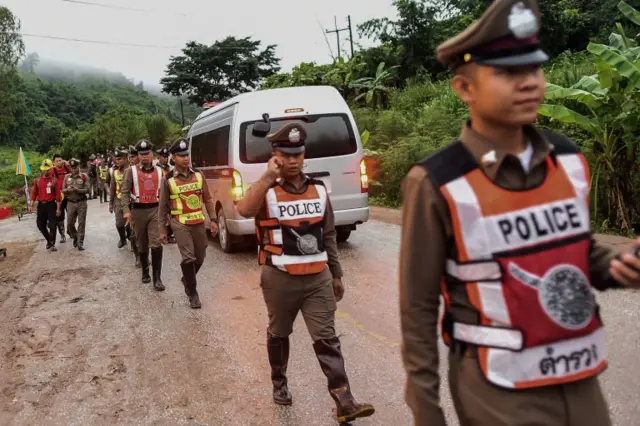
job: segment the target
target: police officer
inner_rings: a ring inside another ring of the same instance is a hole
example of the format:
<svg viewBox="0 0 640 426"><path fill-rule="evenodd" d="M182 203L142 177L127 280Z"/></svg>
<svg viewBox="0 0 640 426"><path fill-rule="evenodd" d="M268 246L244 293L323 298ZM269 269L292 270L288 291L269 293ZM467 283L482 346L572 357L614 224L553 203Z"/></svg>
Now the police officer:
<svg viewBox="0 0 640 426"><path fill-rule="evenodd" d="M149 274L149 248L151 252L151 258L154 289L158 291L165 290L161 277L163 248L160 240L158 211L160 187L163 176L162 169L153 165L152 144L146 140L141 140L135 147L141 164L131 166L125 173L122 188L122 201L125 220L132 218L135 225L135 236L142 267L142 283L148 283L152 280Z"/></svg>
<svg viewBox="0 0 640 426"><path fill-rule="evenodd" d="M115 223L120 239L118 243L118 248L124 247L127 243L126 221L123 216L122 199L122 195L121 190L125 172L128 167L127 158L128 152L123 148L117 148L114 153L116 165L113 170L112 177L110 184L110 188L109 207L110 213L115 213Z"/></svg>
<svg viewBox="0 0 640 426"><path fill-rule="evenodd" d="M449 347L449 387L461 425L512 426L531 425L606 426L612 424L597 376L606 366L603 330L592 288L599 290L639 285L640 260L628 254L615 261L612 253L594 240L590 231L588 163L575 144L563 135L532 127L545 92L545 80L540 65L549 59L536 40L541 18L535 0L495 0L475 24L437 48L437 58L455 71L451 86L470 109L470 121L463 124L460 138L411 169L403 184L403 213L400 258L400 302L404 365L407 372L406 398L416 425L442 426L446 423L439 403L438 322L440 295L444 301L444 315L441 324L443 339Z"/></svg>
<svg viewBox="0 0 640 426"><path fill-rule="evenodd" d="M304 158L306 130L302 124L290 123L267 137L273 147L273 156L269 162L267 171L238 204L238 212L245 217L255 217L259 246L259 262L262 266L261 285L269 317L267 336L267 346L272 378L274 403L290 406L292 398L287 385L286 372L289 354L289 339L297 312L301 310L313 342L313 347L321 367L328 380L328 389L337 406L337 419L340 424L371 415L375 412L373 405L357 403L352 393L344 366L340 343L334 328L336 303L343 298L342 270L339 262L333 212L326 188L321 181L311 179L302 173Z"/></svg>
<svg viewBox="0 0 640 426"><path fill-rule="evenodd" d="M54 168L52 169L56 176L56 181L60 191L61 191L65 179L65 175L71 173L71 169L68 163L64 161L64 160L60 154L54 154L53 158ZM65 228L65 214L67 210L67 200L63 194L61 194L62 201L60 210L61 214L57 219L57 225L60 236L60 243L66 243Z"/></svg>
<svg viewBox="0 0 640 426"><path fill-rule="evenodd" d="M170 153L169 148L165 147L156 150L157 157L158 163L157 161L157 166L163 170L163 174L166 175L171 171L171 167L169 164L169 157Z"/></svg>
<svg viewBox="0 0 640 426"><path fill-rule="evenodd" d="M131 216L126 222L125 228L127 237L131 243L131 252L133 252L136 260L136 267L140 267L141 263L139 254L137 246L137 242L135 234L135 225L133 216ZM137 151L135 146L129 145L129 149L128 156L129 167L131 167L139 164L139 160ZM131 204L129 207L132 208Z"/></svg>
<svg viewBox="0 0 640 426"><path fill-rule="evenodd" d="M73 241L73 245L80 251L84 251L83 242L84 244L86 218L87 212L87 194L90 192L88 175L80 172L80 160L72 159L68 162L73 172L65 177L62 191L68 201L68 219L67 228ZM76 219L78 222L78 227L76 230Z"/></svg>
<svg viewBox="0 0 640 426"><path fill-rule="evenodd" d="M158 161L157 166L161 168L165 176L173 169L169 164L169 158L170 152L168 147L164 147L157 150L156 151ZM176 243L176 239L171 229L170 221L170 217L171 216L167 215L166 225L164 225L168 227L168 243Z"/></svg>
<svg viewBox="0 0 640 426"><path fill-rule="evenodd" d="M88 174L90 181L90 189L89 198L93 199L97 199L98 187L98 181L97 164L96 157L93 153L89 158L88 169Z"/></svg>
<svg viewBox="0 0 640 426"><path fill-rule="evenodd" d="M109 168L108 161L101 155L101 161L98 167L98 175L99 180L98 185L98 191L100 199L100 203L107 202L107 178L109 174Z"/></svg>
<svg viewBox="0 0 640 426"><path fill-rule="evenodd" d="M182 282L189 300L191 308L200 308L201 304L197 290L197 284L196 275L204 262L208 241L204 222L203 203L210 218L216 218L215 208L206 181L201 173L190 168L189 145L186 140L180 139L173 144L170 149L176 167L163 178L160 196L159 223L161 231L160 237L163 243L167 243L170 230L174 231L177 243L182 257L181 266L183 275ZM212 219L210 223L211 234L215 236L218 230L216 220ZM164 219L167 215L171 217L170 228Z"/></svg>

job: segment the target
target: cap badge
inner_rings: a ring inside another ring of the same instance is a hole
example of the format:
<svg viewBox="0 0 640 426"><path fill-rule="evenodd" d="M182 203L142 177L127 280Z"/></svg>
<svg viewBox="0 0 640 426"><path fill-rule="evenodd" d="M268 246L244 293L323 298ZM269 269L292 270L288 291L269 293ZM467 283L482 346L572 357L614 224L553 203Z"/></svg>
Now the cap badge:
<svg viewBox="0 0 640 426"><path fill-rule="evenodd" d="M186 144L183 140L180 144L180 148L182 149L186 149Z"/></svg>
<svg viewBox="0 0 640 426"><path fill-rule="evenodd" d="M509 22L508 25L510 30L517 39L525 39L535 35L538 31L538 23L536 17L531 9L526 8L522 2L518 2L512 6L511 12L508 18Z"/></svg>
<svg viewBox="0 0 640 426"><path fill-rule="evenodd" d="M467 63L471 60L472 56L470 53L466 53L464 56L464 62Z"/></svg>
<svg viewBox="0 0 640 426"><path fill-rule="evenodd" d="M289 133L288 137L289 141L293 143L297 143L300 142L300 131L297 129L292 129Z"/></svg>
<svg viewBox="0 0 640 426"><path fill-rule="evenodd" d="M142 142L141 145L142 148L147 148L147 144L146 142Z"/></svg>

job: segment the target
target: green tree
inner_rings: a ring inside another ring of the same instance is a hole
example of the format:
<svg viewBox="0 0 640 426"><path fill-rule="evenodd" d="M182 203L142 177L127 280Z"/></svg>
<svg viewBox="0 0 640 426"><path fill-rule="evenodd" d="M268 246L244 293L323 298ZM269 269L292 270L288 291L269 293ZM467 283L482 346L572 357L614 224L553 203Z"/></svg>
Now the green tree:
<svg viewBox="0 0 640 426"><path fill-rule="evenodd" d="M25 72L28 72L35 75L35 70L38 66L40 62L39 54L34 52L27 55L20 65L20 69Z"/></svg>
<svg viewBox="0 0 640 426"><path fill-rule="evenodd" d="M393 75L398 66L395 66L385 69L385 62L379 64L374 77L365 77L354 81L350 83L350 87L358 89L362 91L354 100L356 102L363 98L367 105L377 107L386 107L388 104L390 89L387 85L389 81L393 78Z"/></svg>
<svg viewBox="0 0 640 426"><path fill-rule="evenodd" d="M16 67L20 59L24 54L24 45L20 32L20 23L8 8L0 6L0 139L3 135L6 137L7 130L13 121L16 110L17 95L16 90L19 83Z"/></svg>
<svg viewBox="0 0 640 426"><path fill-rule="evenodd" d="M546 103L541 106L540 114L561 122L579 126L590 135L583 147L592 167L592 198L595 215L603 214L609 223L624 230L631 230L634 217L638 214L633 188L638 179L637 167L639 150L638 137L640 133L640 48L636 42L626 36L622 26L618 25L618 32L611 33L609 45L590 43L586 49L592 54L598 74L583 77L580 81L570 87L547 84ZM617 7L636 24L640 24L640 13L623 1ZM605 201L604 209L599 205Z"/></svg>
<svg viewBox="0 0 640 426"><path fill-rule="evenodd" d="M146 123L147 134L150 141L154 146L157 150L164 145L170 133L170 124L168 120L165 116L161 115L154 115L147 118Z"/></svg>
<svg viewBox="0 0 640 426"><path fill-rule="evenodd" d="M280 70L279 59L275 55L275 45L269 45L264 50L260 50L261 42L253 40L249 37L238 38L230 36L217 42L210 46L190 41L182 51L183 55L171 58L166 70L166 77L161 79L163 92L178 96L186 94L190 101L200 105L212 101L221 101L241 93L256 89L263 80L275 74Z"/></svg>

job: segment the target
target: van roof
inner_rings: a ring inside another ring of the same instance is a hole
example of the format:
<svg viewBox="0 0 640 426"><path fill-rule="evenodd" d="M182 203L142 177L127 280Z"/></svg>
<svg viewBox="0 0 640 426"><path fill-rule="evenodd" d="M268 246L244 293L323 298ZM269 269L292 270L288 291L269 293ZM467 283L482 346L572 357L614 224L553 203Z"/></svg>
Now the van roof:
<svg viewBox="0 0 640 426"><path fill-rule="evenodd" d="M264 112L277 105L288 105L284 108L294 108L301 107L300 100L306 100L307 104L309 99L313 99L314 108L323 109L323 104L329 104L326 109L330 109L336 112L346 112L348 106L336 88L329 86L300 86L294 87L260 90L252 92L243 93L225 101L199 114L194 123L206 117L235 104L243 104L248 103L256 106L249 110L255 110L255 114L251 111L252 118L259 119L261 115L260 111ZM343 106L343 108L335 104L338 99Z"/></svg>

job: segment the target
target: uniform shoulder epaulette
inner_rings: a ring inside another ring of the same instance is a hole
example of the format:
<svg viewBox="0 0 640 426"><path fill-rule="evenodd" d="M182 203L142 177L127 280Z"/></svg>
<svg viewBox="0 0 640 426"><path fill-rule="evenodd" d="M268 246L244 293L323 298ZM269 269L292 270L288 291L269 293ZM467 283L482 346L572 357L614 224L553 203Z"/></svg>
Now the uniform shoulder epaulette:
<svg viewBox="0 0 640 426"><path fill-rule="evenodd" d="M326 187L325 183L322 180L314 178L309 178L309 181L311 184L324 186Z"/></svg>
<svg viewBox="0 0 640 426"><path fill-rule="evenodd" d="M456 140L444 148L430 155L417 164L426 169L429 179L438 187L446 184L462 176L479 167L473 156L460 140Z"/></svg>
<svg viewBox="0 0 640 426"><path fill-rule="evenodd" d="M581 152L577 144L568 137L566 135L549 130L544 129L539 131L553 146L555 153L559 155L568 154L576 154Z"/></svg>

